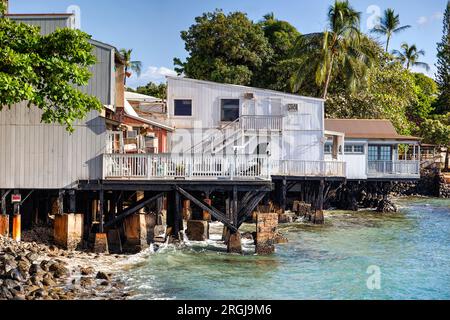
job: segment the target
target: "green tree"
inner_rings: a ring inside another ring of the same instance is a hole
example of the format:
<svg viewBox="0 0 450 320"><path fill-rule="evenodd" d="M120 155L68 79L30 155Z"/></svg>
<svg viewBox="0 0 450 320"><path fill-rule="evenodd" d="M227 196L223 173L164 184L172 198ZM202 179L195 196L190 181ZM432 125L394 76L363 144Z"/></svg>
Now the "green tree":
<svg viewBox="0 0 450 320"><path fill-rule="evenodd" d="M146 95L152 96L161 99L166 99L167 85L164 83L157 84L152 82L149 82L148 84L144 86L140 86L136 88L135 92Z"/></svg>
<svg viewBox="0 0 450 320"><path fill-rule="evenodd" d="M264 63L258 70L254 72L254 76L252 82L254 86L283 91L290 91L289 80L295 70L292 68L286 68L288 65L282 66L281 62L290 58L291 52L300 34L296 28L287 22L276 19L272 12L264 16L263 20L258 23L258 24L262 29L273 51L271 59Z"/></svg>
<svg viewBox="0 0 450 320"><path fill-rule="evenodd" d="M329 30L322 33L317 33L305 35L300 37L295 49L295 54L299 61L299 67L292 80L294 91L299 91L306 82L311 81L311 78L315 79L317 86L321 88L322 96L326 100L329 88L335 73L339 73L349 90L354 91L358 85L365 77L367 71L374 61L376 57L376 50L373 42L360 32L360 13L355 11L350 5L348 1L344 1L335 1L334 5L330 7L328 14Z"/></svg>
<svg viewBox="0 0 450 320"><path fill-rule="evenodd" d="M439 115L434 117L430 119L425 120L420 127L420 135L424 138L424 142L427 143L435 144L439 146L447 148L445 160L445 164L444 168L446 171L449 167L450 138L450 112L444 115Z"/></svg>
<svg viewBox="0 0 450 320"><path fill-rule="evenodd" d="M438 52L437 55L438 61L436 65L438 70L437 69L436 79L440 90L440 94L436 108L438 113L450 112L450 1L448 1L444 16L443 36L441 41L437 47Z"/></svg>
<svg viewBox="0 0 450 320"><path fill-rule="evenodd" d="M410 134L412 127L411 123L406 115L406 111L409 106L416 103L415 83L412 74L397 62L391 63L387 61L383 61L369 68L367 75L367 80L362 84L358 90L353 92L348 90L344 87L339 88L335 88L326 103L326 116L330 118L352 118L375 119L389 119L400 133L405 134Z"/></svg>
<svg viewBox="0 0 450 320"><path fill-rule="evenodd" d="M376 26L370 32L380 35L386 36L386 52L389 52L389 47L390 41L392 36L411 27L410 25L400 26L400 19L398 14L395 14L395 10L389 8L384 11L382 18L381 16L380 24Z"/></svg>
<svg viewBox="0 0 450 320"><path fill-rule="evenodd" d="M242 12L234 12L227 15L220 10L203 14L195 19L195 23L186 31L181 31L181 37L185 42L185 48L189 55L185 63L178 58L174 58L175 69L179 74L183 74L189 77L202 80L209 80L219 82L246 85L251 84L254 71L258 69L271 58L273 52L260 26L255 24Z"/></svg>
<svg viewBox="0 0 450 320"><path fill-rule="evenodd" d="M125 70L124 85L126 85L127 79L130 75L131 77L130 71L131 71L135 72L138 77L141 75L142 67L142 62L140 61L133 61L131 60L132 54L132 49L121 49L120 52L124 59L125 63Z"/></svg>
<svg viewBox="0 0 450 320"><path fill-rule="evenodd" d="M412 66L422 67L429 71L430 68L428 64L423 62L418 61L420 57L425 55L425 51L423 50L418 50L416 45L411 45L410 47L407 43L403 43L401 46L402 51L396 50L394 50L393 53L396 57L398 61L399 61L409 70Z"/></svg>
<svg viewBox="0 0 450 320"><path fill-rule="evenodd" d="M34 105L42 110L42 121L46 123L58 123L65 126L69 131L73 131L73 122L78 119L83 119L90 110L102 110L102 105L98 99L81 92L77 87L86 86L91 76L89 69L96 62L95 57L92 53L93 48L89 42L90 36L78 30L72 30L67 28L59 29L53 33L44 36L40 34L39 28L21 23L16 23L3 16L0 20L0 110L5 106L11 107L20 102L27 101L29 106Z"/></svg>
<svg viewBox="0 0 450 320"><path fill-rule="evenodd" d="M406 109L407 117L413 122L417 125L419 125L429 117L433 110L433 106L438 96L439 91L437 85L435 81L429 77L421 73L413 73L414 83L414 87L416 98L414 103L413 103Z"/></svg>

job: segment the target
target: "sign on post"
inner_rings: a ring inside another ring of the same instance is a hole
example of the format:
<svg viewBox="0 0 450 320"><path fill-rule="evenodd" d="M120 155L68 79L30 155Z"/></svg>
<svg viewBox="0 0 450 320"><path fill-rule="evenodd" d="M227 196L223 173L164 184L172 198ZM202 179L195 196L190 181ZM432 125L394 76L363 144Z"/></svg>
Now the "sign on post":
<svg viewBox="0 0 450 320"><path fill-rule="evenodd" d="M13 194L11 198L11 202L14 204L16 203L20 203L22 199L21 196L21 194Z"/></svg>

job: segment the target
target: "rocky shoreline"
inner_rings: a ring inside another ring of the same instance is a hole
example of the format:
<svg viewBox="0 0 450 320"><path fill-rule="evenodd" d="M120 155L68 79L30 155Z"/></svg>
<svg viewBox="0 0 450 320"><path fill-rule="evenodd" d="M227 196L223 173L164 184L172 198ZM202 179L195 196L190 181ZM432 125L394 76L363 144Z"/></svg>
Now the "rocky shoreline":
<svg viewBox="0 0 450 320"><path fill-rule="evenodd" d="M111 268L115 263L125 260L126 256L94 254L87 252L79 252L62 250L52 245L39 244L35 242L16 242L11 239L0 236L0 300L122 300L126 299L132 294L126 291L125 285Z"/></svg>

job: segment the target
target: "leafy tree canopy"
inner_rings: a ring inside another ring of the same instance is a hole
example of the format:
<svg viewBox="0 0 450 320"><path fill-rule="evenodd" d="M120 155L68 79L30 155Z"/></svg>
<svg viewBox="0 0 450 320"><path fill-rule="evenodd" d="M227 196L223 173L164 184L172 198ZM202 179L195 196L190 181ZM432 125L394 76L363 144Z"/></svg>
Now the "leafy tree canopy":
<svg viewBox="0 0 450 320"><path fill-rule="evenodd" d="M127 91L135 92L146 95L152 96L161 99L166 99L167 85L164 83L157 84L152 82L150 82L146 85L137 87L136 90L135 90L128 88L127 87Z"/></svg>
<svg viewBox="0 0 450 320"><path fill-rule="evenodd" d="M448 1L444 16L443 31L442 41L438 43L437 47L438 51L437 55L438 61L436 66L438 70L436 75L436 79L440 90L440 96L437 105L436 109L437 113L442 113L450 112L450 1Z"/></svg>
<svg viewBox="0 0 450 320"><path fill-rule="evenodd" d="M92 47L89 42L90 36L78 30L60 29L48 35L42 36L38 27L15 22L3 17L0 21L0 110L5 106L10 106L24 101L28 101L28 106L35 105L42 110L42 121L46 123L58 123L65 126L69 131L73 131L73 122L78 119L83 119L90 110L101 110L102 105L98 99L81 92L77 87L87 85L91 75L88 68L97 62L92 53Z"/></svg>
<svg viewBox="0 0 450 320"><path fill-rule="evenodd" d="M273 52L271 59L267 61L259 68L254 72L254 76L252 82L254 86L272 89L282 91L289 91L289 79L293 74L295 69L286 64L282 66L282 61L290 58L293 49L300 35L297 29L288 22L276 19L272 12L264 16L263 20L257 24L262 28L265 37L266 37Z"/></svg>
<svg viewBox="0 0 450 320"><path fill-rule="evenodd" d="M195 19L196 23L186 31L181 31L181 37L185 42L185 47L189 55L185 63L175 57L176 71L192 78L227 83L246 85L251 84L253 72L260 67L273 56L273 51L264 35L263 30L255 24L242 12L224 13L219 9L213 12L206 13Z"/></svg>

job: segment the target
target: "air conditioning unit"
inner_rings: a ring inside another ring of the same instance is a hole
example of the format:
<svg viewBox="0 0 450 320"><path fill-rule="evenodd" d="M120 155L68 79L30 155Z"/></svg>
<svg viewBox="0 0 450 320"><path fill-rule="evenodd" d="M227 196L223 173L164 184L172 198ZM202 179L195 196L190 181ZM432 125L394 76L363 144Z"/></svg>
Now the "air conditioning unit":
<svg viewBox="0 0 450 320"><path fill-rule="evenodd" d="M251 100L253 100L255 97L254 93L245 93L244 95L244 99Z"/></svg>
<svg viewBox="0 0 450 320"><path fill-rule="evenodd" d="M298 104L288 104L287 106L288 112L298 112Z"/></svg>

